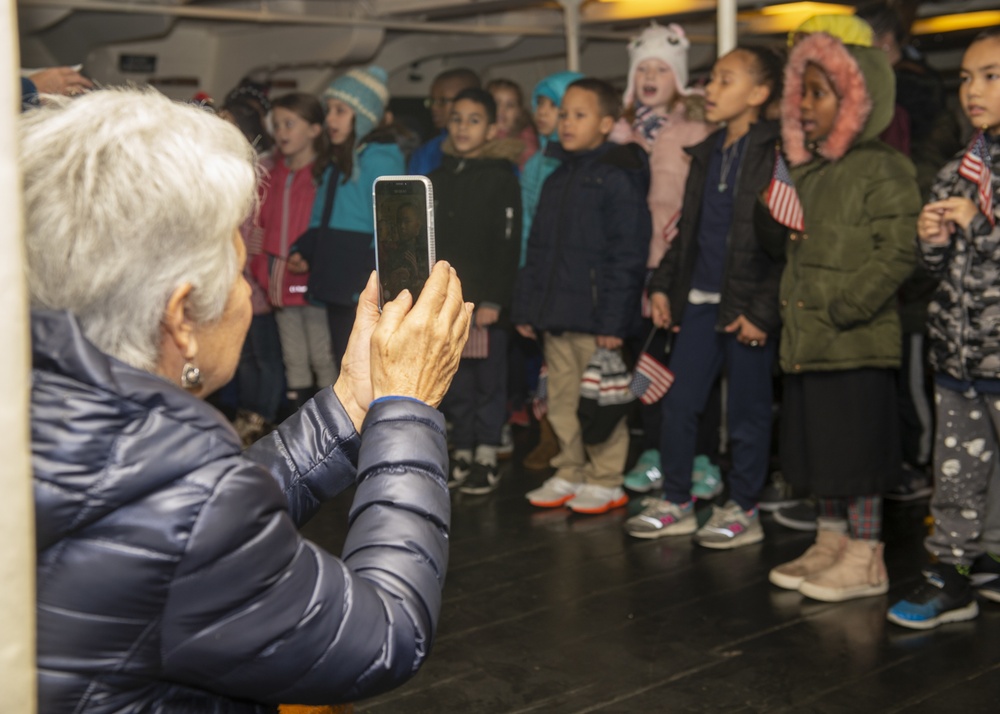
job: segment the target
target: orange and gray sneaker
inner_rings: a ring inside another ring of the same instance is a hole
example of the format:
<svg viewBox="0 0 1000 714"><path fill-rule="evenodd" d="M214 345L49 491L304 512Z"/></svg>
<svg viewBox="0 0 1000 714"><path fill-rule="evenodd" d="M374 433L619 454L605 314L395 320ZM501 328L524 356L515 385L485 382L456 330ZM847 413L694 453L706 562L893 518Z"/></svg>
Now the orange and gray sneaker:
<svg viewBox="0 0 1000 714"><path fill-rule="evenodd" d="M606 487L593 484L585 484L579 490L574 498L567 503L567 507L575 513L588 514L601 514L626 505L629 499L621 487Z"/></svg>
<svg viewBox="0 0 1000 714"><path fill-rule="evenodd" d="M575 497L583 487L583 483L574 483L560 477L554 476L545 481L540 487L527 493L526 497L533 506L544 508L555 508L563 505Z"/></svg>

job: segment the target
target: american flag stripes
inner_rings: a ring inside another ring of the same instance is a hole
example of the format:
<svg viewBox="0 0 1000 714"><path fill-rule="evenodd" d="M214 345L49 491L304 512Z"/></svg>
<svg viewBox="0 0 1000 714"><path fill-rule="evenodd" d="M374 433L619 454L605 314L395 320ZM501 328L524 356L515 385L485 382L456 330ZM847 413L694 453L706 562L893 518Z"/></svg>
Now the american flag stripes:
<svg viewBox="0 0 1000 714"><path fill-rule="evenodd" d="M547 413L547 382L548 378L547 371L547 366L543 363L540 370L537 388L532 403L532 411L537 421L541 421Z"/></svg>
<svg viewBox="0 0 1000 714"><path fill-rule="evenodd" d="M992 183L992 164L987 142L984 134L981 130L974 139L963 156L958 168L959 175L976 185L980 211L989 219L991 225L995 225L992 200L993 196Z"/></svg>
<svg viewBox="0 0 1000 714"><path fill-rule="evenodd" d="M629 389L643 404L653 404L663 397L673 383L675 378L671 371L647 352L643 351L636 363Z"/></svg>
<svg viewBox="0 0 1000 714"><path fill-rule="evenodd" d="M482 327L472 326L469 333L469 337L461 355L462 358L475 359L485 359L489 353L489 333L488 328Z"/></svg>
<svg viewBox="0 0 1000 714"><path fill-rule="evenodd" d="M804 219L802 206L795 188L787 165L780 151L776 149L776 158L771 181L768 189L767 204L772 216L778 222L794 230L804 230Z"/></svg>

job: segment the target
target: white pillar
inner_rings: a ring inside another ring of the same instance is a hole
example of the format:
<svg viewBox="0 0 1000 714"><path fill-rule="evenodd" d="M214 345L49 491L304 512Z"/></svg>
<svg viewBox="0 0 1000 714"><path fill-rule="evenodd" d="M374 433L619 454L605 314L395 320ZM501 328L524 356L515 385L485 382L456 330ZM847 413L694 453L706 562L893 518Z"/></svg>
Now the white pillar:
<svg viewBox="0 0 1000 714"><path fill-rule="evenodd" d="M737 7L737 0L718 0L717 7L717 56L721 57L735 47L737 43L737 25L736 21Z"/></svg>
<svg viewBox="0 0 1000 714"><path fill-rule="evenodd" d="M580 71L580 49L579 45L580 29L580 8L585 0L558 0L564 11L564 21L566 40L567 62L567 69L571 71Z"/></svg>
<svg viewBox="0 0 1000 714"><path fill-rule="evenodd" d="M36 710L35 633L35 592L34 507L31 486L28 415L29 411L30 360L26 292L23 269L21 189L16 147L16 123L20 108L19 54L15 0L0 0L5 5L0 20L0 51L0 213L6 219L0 233L0 337L0 373L3 377L3 397L0 401L0 452L3 462L0 472L0 589L0 710L34 714Z"/></svg>

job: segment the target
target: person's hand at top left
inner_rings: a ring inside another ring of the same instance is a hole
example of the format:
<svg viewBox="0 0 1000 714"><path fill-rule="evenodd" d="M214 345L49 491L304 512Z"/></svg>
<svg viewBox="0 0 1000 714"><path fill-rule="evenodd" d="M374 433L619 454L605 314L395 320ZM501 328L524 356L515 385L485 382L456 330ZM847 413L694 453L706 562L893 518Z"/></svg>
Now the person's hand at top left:
<svg viewBox="0 0 1000 714"><path fill-rule="evenodd" d="M54 94L70 96L76 95L93 88L93 82L72 67L64 66L43 69L28 76L29 80L34 84L39 94Z"/></svg>

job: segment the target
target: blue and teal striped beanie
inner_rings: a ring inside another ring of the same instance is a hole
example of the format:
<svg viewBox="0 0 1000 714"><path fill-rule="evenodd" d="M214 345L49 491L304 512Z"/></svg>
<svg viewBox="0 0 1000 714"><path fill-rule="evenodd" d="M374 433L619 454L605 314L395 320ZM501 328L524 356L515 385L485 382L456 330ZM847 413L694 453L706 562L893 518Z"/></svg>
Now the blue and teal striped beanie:
<svg viewBox="0 0 1000 714"><path fill-rule="evenodd" d="M374 64L366 68L355 68L334 80L323 94L323 99L338 99L351 107L355 115L355 132L356 142L361 140L381 122L389 97L387 86L388 73L382 68Z"/></svg>

